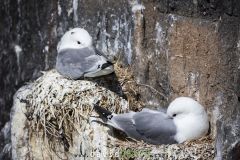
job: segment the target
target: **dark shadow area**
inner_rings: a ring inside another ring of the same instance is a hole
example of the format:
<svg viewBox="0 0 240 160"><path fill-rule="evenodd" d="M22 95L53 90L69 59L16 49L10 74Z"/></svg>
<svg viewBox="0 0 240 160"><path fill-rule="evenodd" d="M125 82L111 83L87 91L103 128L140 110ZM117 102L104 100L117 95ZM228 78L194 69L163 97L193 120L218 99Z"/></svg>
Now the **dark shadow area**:
<svg viewBox="0 0 240 160"><path fill-rule="evenodd" d="M111 74L99 77L91 78L87 78L83 79L86 80L91 81L96 83L100 86L105 88L115 93L119 96L125 99L127 99L127 97L124 93L121 86L115 73L114 72L112 73Z"/></svg>
<svg viewBox="0 0 240 160"><path fill-rule="evenodd" d="M240 158L240 142L239 142L233 147L232 151L228 154L231 156L232 156L232 160L239 160Z"/></svg>

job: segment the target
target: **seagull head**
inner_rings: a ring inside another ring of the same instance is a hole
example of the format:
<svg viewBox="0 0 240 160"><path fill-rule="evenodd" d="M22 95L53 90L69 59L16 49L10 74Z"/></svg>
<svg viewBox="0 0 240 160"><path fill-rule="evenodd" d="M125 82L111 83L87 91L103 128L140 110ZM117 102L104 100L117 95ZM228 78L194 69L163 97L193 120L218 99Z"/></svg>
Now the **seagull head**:
<svg viewBox="0 0 240 160"><path fill-rule="evenodd" d="M203 114L205 111L203 106L196 101L191 98L187 97L179 97L170 103L170 104L167 110L167 115L172 118L180 117L182 116L186 116L191 114L191 115L195 114L196 115Z"/></svg>
<svg viewBox="0 0 240 160"><path fill-rule="evenodd" d="M73 28L65 33L62 37L59 43L58 42L57 51L59 52L64 49L79 49L87 47L91 47L92 45L92 38L88 32L84 29L80 28Z"/></svg>
<svg viewBox="0 0 240 160"><path fill-rule="evenodd" d="M193 99L188 97L179 97L170 103L170 104L167 110L167 114L174 122L177 128L177 134L175 135L175 139L180 143L185 142L183 141L190 140L200 138L200 137L205 135L208 131L209 125L208 117L203 106L199 103Z"/></svg>

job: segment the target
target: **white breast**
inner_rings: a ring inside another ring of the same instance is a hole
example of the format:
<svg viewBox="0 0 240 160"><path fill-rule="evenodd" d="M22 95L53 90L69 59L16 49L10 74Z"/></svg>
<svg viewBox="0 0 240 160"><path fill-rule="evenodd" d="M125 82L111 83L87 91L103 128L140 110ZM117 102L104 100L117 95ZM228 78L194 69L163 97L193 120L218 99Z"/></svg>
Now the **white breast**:
<svg viewBox="0 0 240 160"><path fill-rule="evenodd" d="M177 128L177 133L174 138L179 143L181 143L187 140L190 140L197 139L207 134L209 126L208 118L206 113L201 114L198 115L194 114L183 115L175 118L174 121L175 124Z"/></svg>

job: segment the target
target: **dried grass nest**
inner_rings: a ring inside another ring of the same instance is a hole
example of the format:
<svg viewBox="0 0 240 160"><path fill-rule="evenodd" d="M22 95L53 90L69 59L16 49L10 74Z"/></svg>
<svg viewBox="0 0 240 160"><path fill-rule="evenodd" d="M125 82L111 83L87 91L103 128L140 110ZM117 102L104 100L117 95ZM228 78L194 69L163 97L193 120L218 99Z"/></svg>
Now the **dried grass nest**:
<svg viewBox="0 0 240 160"><path fill-rule="evenodd" d="M98 100L100 100L101 105L113 112L118 113L126 112L130 109L135 111L140 110L144 104L138 98L140 90L139 89L139 85L134 79L130 67L123 67L118 63L114 66L116 75L115 80L118 81L121 88L122 95L117 94L108 90L106 87L107 84L113 81L111 76L89 81L87 80L71 80L63 77L54 70L46 72L32 84L32 89L25 101L27 105L27 111L26 115L29 124L30 134L44 133L38 136L43 136L45 140L58 141L62 141L65 150L68 151L69 146L71 143L73 130L76 130L76 125L82 126L84 123L88 122L93 110L93 104ZM200 140L191 142L187 144L175 145L163 145L157 147L140 142L137 143L132 141L127 142L119 139L114 145L119 147L122 152L127 151L128 148L132 149L136 147L136 150L146 150L150 152L154 152L154 147L157 152L172 152L182 154L189 152L197 153L195 152L203 151L202 155L211 159L213 155L214 149L213 141L208 137ZM124 158L129 158L128 155Z"/></svg>
<svg viewBox="0 0 240 160"><path fill-rule="evenodd" d="M38 136L44 136L45 140L60 140L64 142L66 150L69 148L73 131L76 129L75 125L81 125L90 119L93 109L93 104L98 100L100 100L100 104L111 111L117 113L127 112L130 105L132 110L140 110L143 103L139 100L137 100L138 92L138 86L134 82L132 73L129 67L125 68L118 64L115 64L115 76L110 75L110 76L94 79L86 80L73 80L65 78L58 74L56 70L51 70L47 72L43 72L43 75L31 84L32 88L25 101L27 105L27 111L26 116L28 120L30 132L30 135L43 132L44 133ZM121 91L121 95L108 90L107 85L110 84L115 86L114 81L119 83L116 85L120 85Z"/></svg>

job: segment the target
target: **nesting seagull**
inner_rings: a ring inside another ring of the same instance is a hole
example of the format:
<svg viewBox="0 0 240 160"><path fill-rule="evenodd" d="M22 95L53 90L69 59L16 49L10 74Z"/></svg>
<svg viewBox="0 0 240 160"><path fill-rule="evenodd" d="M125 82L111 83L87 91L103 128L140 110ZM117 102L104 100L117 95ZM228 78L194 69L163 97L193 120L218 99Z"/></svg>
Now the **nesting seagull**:
<svg viewBox="0 0 240 160"><path fill-rule="evenodd" d="M94 105L96 112L102 116L106 120L106 124L110 125L126 133L130 137L137 140L142 140L148 143L153 144L166 144L181 143L185 141L190 140L197 139L207 134L209 126L208 116L204 109L204 107L196 101L191 98L187 97L180 97L172 101L169 106L166 113L160 111L148 109L144 109L140 112L131 112L122 114L118 114L112 113L102 107L100 107L98 103Z"/></svg>
<svg viewBox="0 0 240 160"><path fill-rule="evenodd" d="M86 30L81 28L75 28L66 32L63 36L58 44L57 49L58 54L57 57L56 68L58 72L64 76L65 76L72 79L77 79L85 77L96 77L109 74L113 72L114 71L113 66L113 64L108 60L106 56L92 46L92 38Z"/></svg>

